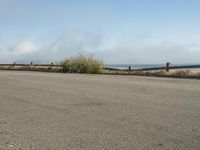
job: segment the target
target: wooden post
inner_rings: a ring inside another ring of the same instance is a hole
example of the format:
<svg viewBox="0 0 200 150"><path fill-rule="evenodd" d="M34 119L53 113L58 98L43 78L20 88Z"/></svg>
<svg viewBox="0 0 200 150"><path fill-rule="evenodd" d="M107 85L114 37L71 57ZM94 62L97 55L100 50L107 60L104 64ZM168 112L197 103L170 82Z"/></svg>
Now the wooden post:
<svg viewBox="0 0 200 150"><path fill-rule="evenodd" d="M51 62L51 64L49 68L50 69L54 68L53 67L53 62Z"/></svg>
<svg viewBox="0 0 200 150"><path fill-rule="evenodd" d="M168 61L166 64L166 72L169 72L169 68L170 64Z"/></svg>
<svg viewBox="0 0 200 150"><path fill-rule="evenodd" d="M16 63L14 61L13 67L15 68Z"/></svg>
<svg viewBox="0 0 200 150"><path fill-rule="evenodd" d="M130 65L128 69L129 69L130 72L131 70L131 66Z"/></svg>

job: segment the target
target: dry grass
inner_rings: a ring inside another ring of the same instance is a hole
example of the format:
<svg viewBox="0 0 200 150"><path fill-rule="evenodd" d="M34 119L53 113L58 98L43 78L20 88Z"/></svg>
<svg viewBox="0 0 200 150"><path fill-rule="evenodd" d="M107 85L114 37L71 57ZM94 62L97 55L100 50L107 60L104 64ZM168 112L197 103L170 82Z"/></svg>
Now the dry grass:
<svg viewBox="0 0 200 150"><path fill-rule="evenodd" d="M90 56L85 56L79 55L79 56L68 59L61 63L61 67L54 66L56 67L50 66L36 66L32 65L28 66L12 66L14 65L8 66L0 66L0 69L5 70L16 70L33 71L37 71L56 72L64 72L83 73L95 73L114 74L120 74L129 75L127 74L139 75L166 76L172 76L176 77L183 76L200 76L200 72L193 72L189 70L171 70L168 72L164 71L166 70L150 71L138 71L130 70L132 71L126 70L105 70L103 69L105 66L103 62L99 60L95 59Z"/></svg>
<svg viewBox="0 0 200 150"><path fill-rule="evenodd" d="M171 70L168 72L164 71L166 70L149 71L137 71L131 70L133 71L121 70L116 70L118 71L114 70L115 71L109 70L105 70L104 73L109 74L122 74L123 76L123 74L127 75L125 74L141 75L145 75L160 76L173 76L177 77L182 76L200 76L200 72L193 72L189 70Z"/></svg>
<svg viewBox="0 0 200 150"><path fill-rule="evenodd" d="M173 76L200 76L200 72L193 72L189 70L172 70L168 72L167 72L163 70L158 70L160 71L147 71L142 73L147 74L155 75L159 75L163 76L161 75L168 76L166 75Z"/></svg>
<svg viewBox="0 0 200 150"><path fill-rule="evenodd" d="M33 66L35 65L31 66L32 65L28 66L19 66L21 65L17 66L13 66L14 65L10 66L0 66L0 69L5 70L15 70L24 71L22 70L27 71L42 71L55 72L59 72L60 70L60 68L58 67L44 66Z"/></svg>

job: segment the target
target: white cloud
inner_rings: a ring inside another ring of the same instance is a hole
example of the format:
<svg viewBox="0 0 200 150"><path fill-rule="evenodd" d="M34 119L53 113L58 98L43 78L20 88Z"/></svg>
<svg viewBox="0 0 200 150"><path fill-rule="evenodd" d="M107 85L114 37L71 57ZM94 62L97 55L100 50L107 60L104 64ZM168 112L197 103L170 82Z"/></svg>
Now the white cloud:
<svg viewBox="0 0 200 150"><path fill-rule="evenodd" d="M134 36L124 39L122 35L121 38L114 38L105 36L100 33L92 33L72 31L69 31L62 34L52 42L44 41L46 42L37 42L33 40L27 39L16 42L12 47L8 47L0 48L0 63L11 63L15 61L25 63L29 63L32 61L36 63L48 63L54 61L59 61L71 56L79 54L91 54L96 57L103 60L107 63L144 63L166 63L168 60L172 63L198 63L200 58L200 44L190 42L186 43L161 40L157 40L152 37L147 36L143 36L139 38ZM44 43L48 43L46 46L44 46Z"/></svg>
<svg viewBox="0 0 200 150"><path fill-rule="evenodd" d="M37 50L38 50L38 47L37 46L33 41L29 40L23 40L17 43L16 44L11 51L19 55L22 54L27 54L32 53Z"/></svg>
<svg viewBox="0 0 200 150"><path fill-rule="evenodd" d="M200 55L200 44L182 43L178 43L170 41L171 42L162 41L157 43L151 40L143 40L143 41L136 43L134 41L129 43L125 42L118 42L121 44L116 44L115 46L105 49L96 54L96 56L100 57L106 61L107 63L111 63L134 64L157 64L169 62L176 64L179 63L199 63Z"/></svg>
<svg viewBox="0 0 200 150"><path fill-rule="evenodd" d="M14 63L12 62L17 61L23 59L25 60L27 56L31 56L31 58L33 54L40 50L40 46L37 41L36 43L34 40L26 39L25 40L21 40L14 43L14 44L7 46L3 46L1 43L0 52L0 63Z"/></svg>

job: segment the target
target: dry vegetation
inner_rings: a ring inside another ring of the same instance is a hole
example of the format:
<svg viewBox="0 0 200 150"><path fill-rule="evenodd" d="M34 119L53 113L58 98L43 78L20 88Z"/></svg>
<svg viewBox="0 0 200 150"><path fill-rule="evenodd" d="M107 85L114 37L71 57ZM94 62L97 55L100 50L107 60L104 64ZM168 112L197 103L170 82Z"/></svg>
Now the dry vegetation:
<svg viewBox="0 0 200 150"><path fill-rule="evenodd" d="M124 75L122 74L127 75L143 75L158 76L172 76L177 77L192 76L200 76L200 72L193 72L189 70L171 70L168 72L164 71L166 70L150 71L138 71L130 70L132 71L124 70L104 70L104 72L102 73L109 74L120 74Z"/></svg>
<svg viewBox="0 0 200 150"><path fill-rule="evenodd" d="M79 55L79 56L68 58L70 59L67 59L61 63L61 72L68 73L89 73L93 74L102 73L103 69L104 67L105 69L105 66L103 62L101 60L95 59L91 56L87 56Z"/></svg>
<svg viewBox="0 0 200 150"><path fill-rule="evenodd" d="M8 66L0 66L0 69L3 70L10 70L25 71L38 71L53 72L58 72L60 71L60 67L42 66L36 66L32 65L26 66L15 65L12 65Z"/></svg>
<svg viewBox="0 0 200 150"><path fill-rule="evenodd" d="M189 70L172 70L168 72L164 71L152 71L147 73L158 75L163 75L178 76L200 76L200 72L193 72Z"/></svg>
<svg viewBox="0 0 200 150"><path fill-rule="evenodd" d="M61 62L60 65L33 65L10 65L6 66L0 65L0 70L8 70L35 71L54 72L73 73L79 73L98 74L102 74L100 73L106 74L110 74L133 75L162 76L184 77L189 76L200 77L200 71L196 71L196 72L188 70L171 70L168 72L164 71L166 70L148 71L139 71L124 69L105 69L106 65L100 60L96 59L91 56L77 55L79 56L72 57Z"/></svg>

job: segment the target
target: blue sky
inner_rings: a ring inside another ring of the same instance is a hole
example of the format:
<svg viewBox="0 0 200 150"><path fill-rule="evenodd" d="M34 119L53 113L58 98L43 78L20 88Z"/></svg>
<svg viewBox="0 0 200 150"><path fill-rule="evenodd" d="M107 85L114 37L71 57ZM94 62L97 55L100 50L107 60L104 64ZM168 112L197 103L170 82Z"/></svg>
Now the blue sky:
<svg viewBox="0 0 200 150"><path fill-rule="evenodd" d="M46 62L57 61L79 54L88 54L103 60L107 63L164 63L167 61L174 63L199 63L200 59L200 0L72 0L0 0L0 63L25 62L33 61L38 62Z"/></svg>

